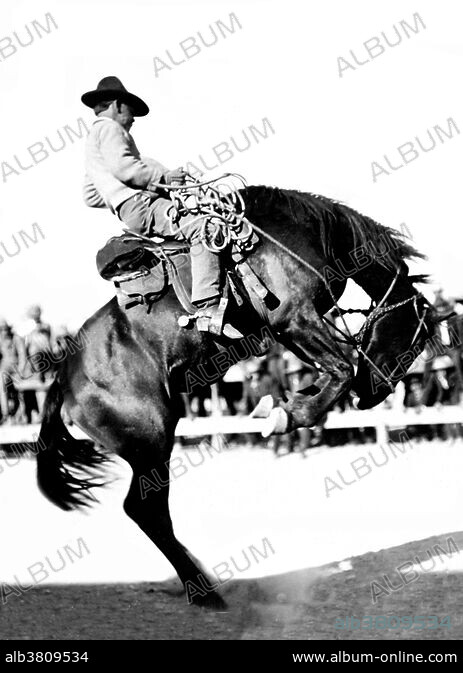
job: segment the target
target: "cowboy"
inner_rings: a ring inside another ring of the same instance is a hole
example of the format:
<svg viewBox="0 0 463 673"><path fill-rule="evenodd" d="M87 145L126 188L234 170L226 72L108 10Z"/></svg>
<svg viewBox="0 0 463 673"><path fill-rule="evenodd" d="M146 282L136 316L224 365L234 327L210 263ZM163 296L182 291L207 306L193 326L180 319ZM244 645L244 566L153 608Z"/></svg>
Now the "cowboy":
<svg viewBox="0 0 463 673"><path fill-rule="evenodd" d="M93 110L97 118L90 131L86 142L84 201L90 207L107 207L122 221L127 229L146 236L157 236L182 239L186 237L191 246L192 286L192 303L200 309L195 316L204 318L196 323L199 330L223 333L231 338L239 338L244 336L229 324L222 325L220 260L218 254L210 251L202 244L200 236L201 223L190 215L182 219L181 228L182 234L173 232L168 212L172 204L166 197L161 185L184 184L186 174L182 168L169 170L153 159L142 157L130 133L135 117L146 116L150 110L143 100L128 91L117 77L107 76L99 82L96 89L82 94L81 101Z"/></svg>

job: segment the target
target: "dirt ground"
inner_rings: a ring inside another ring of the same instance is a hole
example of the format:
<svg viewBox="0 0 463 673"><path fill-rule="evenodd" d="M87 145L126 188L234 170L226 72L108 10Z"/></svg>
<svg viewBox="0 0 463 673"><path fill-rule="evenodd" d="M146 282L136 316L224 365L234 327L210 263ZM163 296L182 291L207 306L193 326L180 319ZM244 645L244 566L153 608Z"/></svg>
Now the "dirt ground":
<svg viewBox="0 0 463 673"><path fill-rule="evenodd" d="M189 606L176 581L164 583L39 585L19 596L11 595L0 610L0 635L1 639L42 640L171 640L281 640L334 640L369 639L458 640L463 638L463 620L461 614L462 577L460 562L454 572L446 556L438 557L434 571L421 572L418 578L372 603L371 582L387 574L393 584L398 584L394 569L419 555L424 568L430 568L429 561L425 564L426 552L437 544L449 551L443 541L453 538L459 550L463 547L463 532L445 532L438 536L357 557L335 564L256 579L233 580L223 585L221 592L228 605L227 611L219 612ZM410 629L335 630L335 619L351 616L358 618L366 615L405 616L425 615L450 616L451 627L424 630Z"/></svg>

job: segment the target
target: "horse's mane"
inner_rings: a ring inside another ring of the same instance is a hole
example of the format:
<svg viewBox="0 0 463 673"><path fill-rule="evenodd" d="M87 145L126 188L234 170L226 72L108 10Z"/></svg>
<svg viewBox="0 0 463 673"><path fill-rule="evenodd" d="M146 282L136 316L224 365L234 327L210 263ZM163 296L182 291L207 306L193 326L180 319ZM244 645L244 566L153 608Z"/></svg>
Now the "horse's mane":
<svg viewBox="0 0 463 673"><path fill-rule="evenodd" d="M395 229L382 225L341 202L323 196L310 193L264 186L251 186L241 191L246 205L246 213L251 221L258 218L260 226L265 229L265 224L277 218L280 222L285 213L288 221L299 222L308 229L317 225L324 254L329 258L339 255L341 240L345 240L346 228L352 238L353 244L352 249L362 246L368 246L384 239L388 240L387 252L381 256L380 264L392 270L406 260L417 258L426 259L424 255L407 242L404 235ZM413 276L413 282L427 282L427 275Z"/></svg>

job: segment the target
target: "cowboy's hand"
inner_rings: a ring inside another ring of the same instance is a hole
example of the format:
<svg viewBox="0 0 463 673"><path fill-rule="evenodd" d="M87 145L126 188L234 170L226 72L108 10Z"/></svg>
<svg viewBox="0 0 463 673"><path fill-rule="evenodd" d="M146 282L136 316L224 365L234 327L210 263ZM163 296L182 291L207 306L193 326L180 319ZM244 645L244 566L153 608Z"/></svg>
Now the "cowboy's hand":
<svg viewBox="0 0 463 673"><path fill-rule="evenodd" d="M173 170L165 174L165 178L166 184L172 185L173 183L184 184L187 174L183 167L178 168Z"/></svg>

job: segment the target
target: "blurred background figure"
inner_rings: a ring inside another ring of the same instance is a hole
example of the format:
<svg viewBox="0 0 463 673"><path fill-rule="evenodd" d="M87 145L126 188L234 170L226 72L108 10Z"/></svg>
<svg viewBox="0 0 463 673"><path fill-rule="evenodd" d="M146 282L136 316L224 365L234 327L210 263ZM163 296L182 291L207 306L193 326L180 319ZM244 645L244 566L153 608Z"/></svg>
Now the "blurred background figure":
<svg viewBox="0 0 463 673"><path fill-rule="evenodd" d="M24 374L30 384L30 389L24 391L24 398L28 422L40 421L41 415L46 394L46 389L52 378L55 368L53 358L53 351L52 334L50 325L42 320L42 308L34 303L26 312L27 319L24 325L24 335L27 359L27 365Z"/></svg>
<svg viewBox="0 0 463 673"><path fill-rule="evenodd" d="M255 407L263 396L270 395L275 399L279 398L281 390L279 383L270 373L270 364L268 358L255 358L245 361L245 378L243 386L243 408L248 415ZM257 445L261 439L258 435L246 434L246 443L249 445Z"/></svg>
<svg viewBox="0 0 463 673"><path fill-rule="evenodd" d="M65 356L68 349L68 339L72 337L72 335L66 325L61 325L52 331L52 350L55 356L55 360L64 359Z"/></svg>
<svg viewBox="0 0 463 673"><path fill-rule="evenodd" d="M434 292L434 300L433 305L437 312L442 316L447 315L453 311L454 305L454 301L444 296L443 288L439 287Z"/></svg>
<svg viewBox="0 0 463 673"><path fill-rule="evenodd" d="M27 311L27 320L26 324L30 329L26 329L25 338L28 356L41 352L45 354L52 352L52 342L51 329L50 325L42 320L42 308L38 305L32 305Z"/></svg>
<svg viewBox="0 0 463 673"><path fill-rule="evenodd" d="M423 391L421 383L419 377L413 377L410 381L408 390L405 397L405 406L409 408L414 408L418 410L422 409L423 403Z"/></svg>
<svg viewBox="0 0 463 673"><path fill-rule="evenodd" d="M0 396L1 422L4 423L13 419L17 414L20 407L20 395L15 385L24 370L26 362L26 351L24 342L19 336L15 334L12 328L3 317L0 317Z"/></svg>
<svg viewBox="0 0 463 673"><path fill-rule="evenodd" d="M225 401L226 407L226 412L230 415L235 415L243 411L244 382L246 377L246 370L245 363L240 361L230 367L230 368L225 374L223 378L219 383L219 392Z"/></svg>
<svg viewBox="0 0 463 673"><path fill-rule="evenodd" d="M278 381L270 374L269 367L269 360L255 358L247 362L245 393L246 401L245 406L247 414L251 412L263 396L272 395L276 400L280 395L280 387Z"/></svg>
<svg viewBox="0 0 463 673"><path fill-rule="evenodd" d="M456 301L444 296L443 288L438 288L435 292L433 307L441 317L450 316L448 319L438 325L437 330L438 339L441 352L446 354L450 360L454 371L453 384L454 390L458 392L458 404L460 401L463 390L462 349L462 322L461 307L457 305Z"/></svg>

